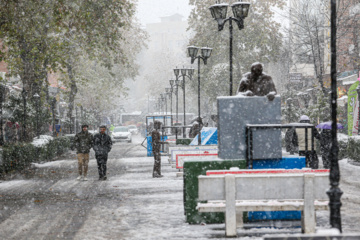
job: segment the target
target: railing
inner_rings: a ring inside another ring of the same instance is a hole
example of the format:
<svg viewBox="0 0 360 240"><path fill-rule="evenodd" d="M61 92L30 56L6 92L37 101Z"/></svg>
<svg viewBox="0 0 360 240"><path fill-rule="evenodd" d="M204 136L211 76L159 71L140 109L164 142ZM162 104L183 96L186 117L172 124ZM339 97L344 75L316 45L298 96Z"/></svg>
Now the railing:
<svg viewBox="0 0 360 240"><path fill-rule="evenodd" d="M311 134L311 152L314 152L314 134L315 126L311 124L303 123L298 123L294 124L247 124L246 127L245 138L246 136L246 159L247 167L248 165L251 170L253 167L253 160L257 160L253 158L254 154L253 143L253 129L279 129L304 128L305 130L305 151L308 152L308 129L312 129Z"/></svg>

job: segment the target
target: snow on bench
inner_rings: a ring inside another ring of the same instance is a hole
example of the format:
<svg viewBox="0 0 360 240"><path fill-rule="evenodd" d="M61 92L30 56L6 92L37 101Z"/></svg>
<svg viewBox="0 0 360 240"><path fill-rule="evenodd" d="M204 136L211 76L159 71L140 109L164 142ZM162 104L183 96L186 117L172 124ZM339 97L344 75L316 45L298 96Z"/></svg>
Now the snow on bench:
<svg viewBox="0 0 360 240"><path fill-rule="evenodd" d="M302 231L305 233L314 233L316 225L315 210L328 210L328 197L326 192L329 187L329 170L314 170L306 169L298 170L270 169L268 170L247 170L225 171L207 171L207 176L199 176L199 201L207 201L207 203L198 203L197 208L199 212L225 212L226 236L231 237L237 235L236 227L243 227L242 213L250 211L302 211Z"/></svg>
<svg viewBox="0 0 360 240"><path fill-rule="evenodd" d="M179 154L211 154L217 154L218 150L217 146L184 146L182 147L170 147L169 150L169 163L174 165L177 169L182 169L183 167L183 160L188 156L182 156L178 157ZM190 158L193 156L189 156Z"/></svg>

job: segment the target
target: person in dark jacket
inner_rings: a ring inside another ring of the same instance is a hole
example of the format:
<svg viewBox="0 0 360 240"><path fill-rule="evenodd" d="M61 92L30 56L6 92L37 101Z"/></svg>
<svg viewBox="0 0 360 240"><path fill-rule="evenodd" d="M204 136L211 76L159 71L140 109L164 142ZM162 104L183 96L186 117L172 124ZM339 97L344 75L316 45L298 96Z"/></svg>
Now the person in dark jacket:
<svg viewBox="0 0 360 240"><path fill-rule="evenodd" d="M160 154L161 146L161 136L159 131L161 127L161 122L157 121L155 121L154 124L154 131L153 129L151 133L152 141L152 149L154 157L154 163L153 174L153 178L156 178L163 177L163 175L161 175L161 152Z"/></svg>
<svg viewBox="0 0 360 240"><path fill-rule="evenodd" d="M285 138L286 151L293 155L296 153L294 152L298 152L298 141L296 131L294 127L292 128L290 128L286 131Z"/></svg>
<svg viewBox="0 0 360 240"><path fill-rule="evenodd" d="M95 156L97 161L98 167L99 176L99 180L106 180L107 178L106 174L107 166L108 153L111 151L112 145L112 141L110 136L106 134L106 126L100 126L100 133L96 134L94 137L94 146L93 148L95 152Z"/></svg>
<svg viewBox="0 0 360 240"><path fill-rule="evenodd" d="M198 135L201 130L203 126L202 118L201 117L197 117L195 121L191 124L193 124L191 128L190 129L189 136L190 138L194 138Z"/></svg>
<svg viewBox="0 0 360 240"><path fill-rule="evenodd" d="M320 134L320 150L322 157L323 165L325 169L329 169L330 167L330 160L329 155L331 147L332 140L331 129L323 129Z"/></svg>
<svg viewBox="0 0 360 240"><path fill-rule="evenodd" d="M90 150L93 146L93 136L92 134L88 132L88 125L84 124L86 125L82 125L82 131L78 133L75 135L74 144L75 148L76 148L78 160L78 168L79 176L76 180L82 180L87 181L87 175L89 159L89 154Z"/></svg>

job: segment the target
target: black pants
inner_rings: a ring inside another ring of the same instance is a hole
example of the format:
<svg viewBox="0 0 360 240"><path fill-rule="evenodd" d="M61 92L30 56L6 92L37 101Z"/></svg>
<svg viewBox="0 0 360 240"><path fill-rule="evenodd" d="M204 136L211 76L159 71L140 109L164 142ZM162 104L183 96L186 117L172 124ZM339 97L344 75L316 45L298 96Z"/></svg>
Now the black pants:
<svg viewBox="0 0 360 240"><path fill-rule="evenodd" d="M106 163L107 165L108 156L103 155L99 155L97 156L96 157L96 158L98 166L99 177L102 178L106 176L106 172L107 168Z"/></svg>
<svg viewBox="0 0 360 240"><path fill-rule="evenodd" d="M318 157L316 153L316 151L299 151L299 156L305 156L306 158L306 167L309 167L313 169L318 169L319 162Z"/></svg>
<svg viewBox="0 0 360 240"><path fill-rule="evenodd" d="M329 151L331 150L329 150L323 153L322 154L322 158L323 164L325 169L330 169L330 160Z"/></svg>
<svg viewBox="0 0 360 240"><path fill-rule="evenodd" d="M161 176L161 158L160 149L155 149L155 151L153 151L154 159L153 178L154 177L156 177Z"/></svg>

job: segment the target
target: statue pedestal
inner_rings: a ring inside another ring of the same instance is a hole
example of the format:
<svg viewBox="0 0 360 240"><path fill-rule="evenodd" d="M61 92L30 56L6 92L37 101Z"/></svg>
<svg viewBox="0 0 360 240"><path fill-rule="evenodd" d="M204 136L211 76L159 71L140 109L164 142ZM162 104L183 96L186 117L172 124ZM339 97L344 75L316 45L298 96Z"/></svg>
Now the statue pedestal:
<svg viewBox="0 0 360 240"><path fill-rule="evenodd" d="M280 96L276 96L274 100L270 101L265 97L253 96L255 97L233 96L229 97L217 97L218 117L218 128L219 158L232 160L233 159L246 159L246 147L245 134L246 124L281 124L281 100ZM253 159L278 159L282 158L281 138L281 129L257 129L253 131L253 146L254 152Z"/></svg>

